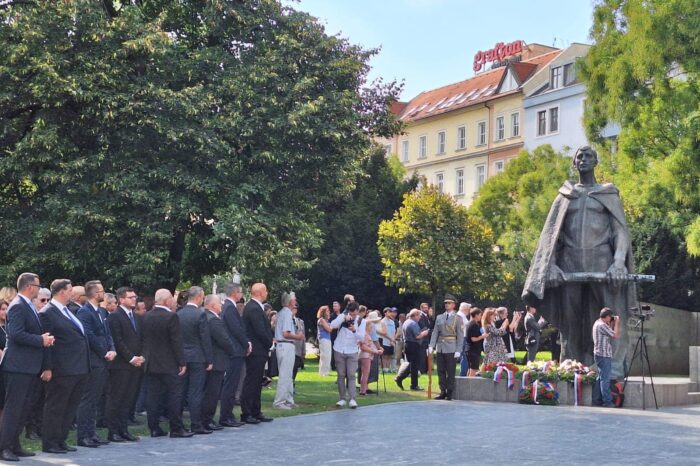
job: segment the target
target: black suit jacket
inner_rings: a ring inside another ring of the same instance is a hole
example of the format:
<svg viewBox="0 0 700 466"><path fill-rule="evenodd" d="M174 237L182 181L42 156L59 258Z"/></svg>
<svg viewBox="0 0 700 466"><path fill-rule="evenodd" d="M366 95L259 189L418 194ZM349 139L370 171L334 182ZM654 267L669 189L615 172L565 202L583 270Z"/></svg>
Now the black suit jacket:
<svg viewBox="0 0 700 466"><path fill-rule="evenodd" d="M180 367L186 365L184 354L182 335L179 318L177 314L160 307L155 307L146 313L143 320L143 326L144 356L146 360L145 367L146 373L163 374L177 374Z"/></svg>
<svg viewBox="0 0 700 466"><path fill-rule="evenodd" d="M243 318L247 334L252 344L252 355L261 356L267 356L269 353L269 349L272 345L273 336L270 323L265 316L264 312L259 303L252 299L249 300L244 309Z"/></svg>
<svg viewBox="0 0 700 466"><path fill-rule="evenodd" d="M136 326L135 331L127 314L120 305L116 310L108 316L108 322L117 355L110 365L110 370L125 370L140 371L141 369L130 364L131 359L135 356L143 356L141 331L143 322L140 316L134 315Z"/></svg>
<svg viewBox="0 0 700 466"><path fill-rule="evenodd" d="M75 302L71 301L69 301L67 305L66 305L70 312L71 312L75 315L77 315L77 313L81 308L82 306L79 304Z"/></svg>
<svg viewBox="0 0 700 466"><path fill-rule="evenodd" d="M114 351L114 345L107 321L107 314L105 310L101 308L95 310L89 302L78 310L77 317L83 325L89 343L90 349L89 353L91 367L107 367L108 362L105 359L106 352Z"/></svg>
<svg viewBox="0 0 700 466"><path fill-rule="evenodd" d="M209 328L204 310L192 305L186 305L177 311L180 322L183 337L185 360L189 363L205 363L207 366L213 362L213 358L211 340Z"/></svg>
<svg viewBox="0 0 700 466"><path fill-rule="evenodd" d="M243 321L242 317L238 311L237 306L230 300L226 299L224 302L223 308L221 316L233 345L234 351L233 357L245 357L247 350L249 341Z"/></svg>
<svg viewBox="0 0 700 466"><path fill-rule="evenodd" d="M2 371L10 372L39 375L42 369L44 354L43 340L42 335L44 331L40 319L24 299L17 295L8 308L6 320L7 343L5 355L2 364Z"/></svg>
<svg viewBox="0 0 700 466"><path fill-rule="evenodd" d="M213 370L218 371L226 371L229 360L234 354L234 349L233 344L229 336L224 323L222 319L210 311L206 311L206 315L211 337L213 356Z"/></svg>
<svg viewBox="0 0 700 466"><path fill-rule="evenodd" d="M56 338L54 344L44 352L43 370L52 370L53 377L83 375L90 372L89 346L88 339L79 328L54 305L50 303L39 314L43 328Z"/></svg>

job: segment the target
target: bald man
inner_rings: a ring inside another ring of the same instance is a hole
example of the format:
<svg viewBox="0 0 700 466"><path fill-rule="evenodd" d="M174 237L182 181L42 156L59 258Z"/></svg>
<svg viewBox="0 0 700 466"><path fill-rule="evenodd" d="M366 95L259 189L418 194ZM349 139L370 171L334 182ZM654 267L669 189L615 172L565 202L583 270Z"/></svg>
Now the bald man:
<svg viewBox="0 0 700 466"><path fill-rule="evenodd" d="M178 377L186 372L186 365L182 337L178 315L174 312L175 300L168 289L159 289L155 295L155 307L145 315L143 321L144 355L146 359L145 370L148 387L147 403L148 423L152 437L159 437L167 435L161 428L159 423L160 411L160 402L164 395L167 399L167 414L170 426L170 437L190 437L194 434L184 431L180 405L180 391L178 381Z"/></svg>
<svg viewBox="0 0 700 466"><path fill-rule="evenodd" d="M87 302L87 298L84 286L73 286L71 294L70 299L67 305L68 309L76 316L78 311Z"/></svg>
<svg viewBox="0 0 700 466"><path fill-rule="evenodd" d="M252 345L252 350L246 359L246 375L241 396L242 421L251 424L257 424L261 422L269 422L273 420L264 416L261 411L261 391L265 365L268 359L273 340L271 326L264 313L264 304L269 293L264 283L255 283L251 288L251 299L245 306L243 314L243 320L248 337Z"/></svg>

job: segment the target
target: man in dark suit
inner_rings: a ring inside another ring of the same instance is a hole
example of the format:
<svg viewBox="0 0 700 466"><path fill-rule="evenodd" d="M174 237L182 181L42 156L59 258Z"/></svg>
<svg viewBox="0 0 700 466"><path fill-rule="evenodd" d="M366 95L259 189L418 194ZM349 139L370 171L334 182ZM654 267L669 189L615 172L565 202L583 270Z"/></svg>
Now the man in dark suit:
<svg viewBox="0 0 700 466"><path fill-rule="evenodd" d="M534 361L539 348L540 338L542 330L548 323L541 316L538 322L535 317L537 310L535 307L527 305L526 308L527 312L524 323L526 334L526 339L525 344L527 351L527 362Z"/></svg>
<svg viewBox="0 0 700 466"><path fill-rule="evenodd" d="M213 357L213 368L207 374L202 406L202 416L204 427L211 430L222 430L221 426L216 425L213 420L222 391L222 384L225 372L229 365L229 361L234 354L234 347L221 317L222 307L220 299L217 295L207 295L204 300L204 305L211 338Z"/></svg>
<svg viewBox="0 0 700 466"><path fill-rule="evenodd" d="M252 350L246 360L246 376L241 397L242 421L251 424L257 424L261 422L269 422L273 420L264 416L261 411L261 391L265 365L268 359L273 337L270 323L265 316L263 304L267 298L268 292L264 283L255 283L251 288L251 299L244 308L243 320L247 334L252 344Z"/></svg>
<svg viewBox="0 0 700 466"><path fill-rule="evenodd" d="M77 286L73 286L72 291L69 302L66 306L74 315L77 315L78 310L87 302L87 297L85 287L76 285Z"/></svg>
<svg viewBox="0 0 700 466"><path fill-rule="evenodd" d="M89 346L83 325L67 307L72 291L71 281L67 279L56 279L51 284L50 288L53 297L49 303L39 314L43 328L55 337L55 344L45 351L41 377L47 383L43 417L42 436L42 451L50 453L66 453L77 449L66 444L67 437L77 411L84 387L89 377L90 367Z"/></svg>
<svg viewBox="0 0 700 466"><path fill-rule="evenodd" d="M178 315L174 312L175 300L168 289L159 289L155 295L155 307L146 313L143 322L143 330L146 382L148 388L146 404L147 408L149 429L152 437L159 437L167 435L160 427L161 400L165 397L167 401L167 413L170 425L170 437L177 438L191 437L193 434L185 431L183 426L180 402L181 395L177 377L185 374L186 368L181 330Z"/></svg>
<svg viewBox="0 0 700 466"><path fill-rule="evenodd" d="M228 361L221 393L221 400L219 424L226 427L239 427L245 424L241 422L237 422L233 413L233 409L236 393L245 363L245 357L250 353L252 346L246 334L244 323L237 307L237 303L242 297L243 291L241 285L233 283L227 283L224 289L227 297L224 302L221 317L233 346L233 352Z"/></svg>
<svg viewBox="0 0 700 466"><path fill-rule="evenodd" d="M54 344L54 337L43 329L36 308L31 302L37 295L40 285L38 275L31 273L23 273L18 277L17 284L18 294L8 308L6 321L7 344L2 364L2 368L5 387L4 411L0 423L0 459L7 461L18 461L20 457L34 456L34 454L21 448L19 437L30 408L29 403L35 390L40 381L45 348Z"/></svg>
<svg viewBox="0 0 700 466"><path fill-rule="evenodd" d="M109 393L106 404L105 415L109 430L108 440L112 442L137 441L137 437L132 436L128 431L128 423L129 415L137 394L142 374L142 366L146 359L142 355L142 339L141 335L142 321L140 316L134 315L132 311L136 304L137 295L131 287L121 287L116 292L119 303L118 308L108 316L108 323L117 355L111 363L109 371Z"/></svg>
<svg viewBox="0 0 700 466"><path fill-rule="evenodd" d="M194 434L209 434L213 431L204 427L202 419L202 402L207 373L213 368L212 360L213 360L210 332L205 313L201 308L204 298L204 291L201 287L193 286L188 291L188 303L177 312L180 322L183 338L185 359L187 366L185 374L181 377L183 394L187 399L191 422L190 429Z"/></svg>
<svg viewBox="0 0 700 466"><path fill-rule="evenodd" d="M86 282L85 291L88 301L77 311L77 316L82 324L90 346L89 356L90 360L91 374L85 386L77 414L77 437L79 446L93 448L110 442L101 440L98 436L96 430L96 420L98 403L104 391L108 374L108 364L117 356L107 321L107 311L99 306L104 297L104 287L98 279Z"/></svg>

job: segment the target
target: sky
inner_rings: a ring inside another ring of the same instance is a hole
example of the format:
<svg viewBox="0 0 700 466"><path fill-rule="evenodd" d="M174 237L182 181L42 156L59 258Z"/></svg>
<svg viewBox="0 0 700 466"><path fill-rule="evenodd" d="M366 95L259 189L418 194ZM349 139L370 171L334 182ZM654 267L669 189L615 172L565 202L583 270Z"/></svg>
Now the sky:
<svg viewBox="0 0 700 466"><path fill-rule="evenodd" d="M590 43L589 30L592 23L593 0L337 0L283 0L284 4L308 13L320 19L329 35L337 34L365 48L381 48L378 54L371 59L370 81L381 76L386 82L394 79L405 82L401 100L409 100L422 92L475 76L472 67L474 54L478 51L492 49L497 42L507 43L518 40L563 48L574 42Z"/></svg>

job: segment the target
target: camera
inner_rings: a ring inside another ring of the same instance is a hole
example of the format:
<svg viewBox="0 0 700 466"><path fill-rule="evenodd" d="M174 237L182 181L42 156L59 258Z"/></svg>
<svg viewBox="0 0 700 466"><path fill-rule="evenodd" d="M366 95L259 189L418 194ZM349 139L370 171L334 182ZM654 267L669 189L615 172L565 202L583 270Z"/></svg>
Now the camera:
<svg viewBox="0 0 700 466"><path fill-rule="evenodd" d="M349 316L355 311L359 309L359 305L355 302L350 302L346 307L343 312L344 316ZM350 329L355 326L355 319L348 320L342 321L341 328L346 328ZM361 320L361 318L358 322L358 326Z"/></svg>
<svg viewBox="0 0 700 466"><path fill-rule="evenodd" d="M655 315L655 310L649 305L641 305L639 308L635 307L629 309L630 315L636 317L645 319L649 319Z"/></svg>

